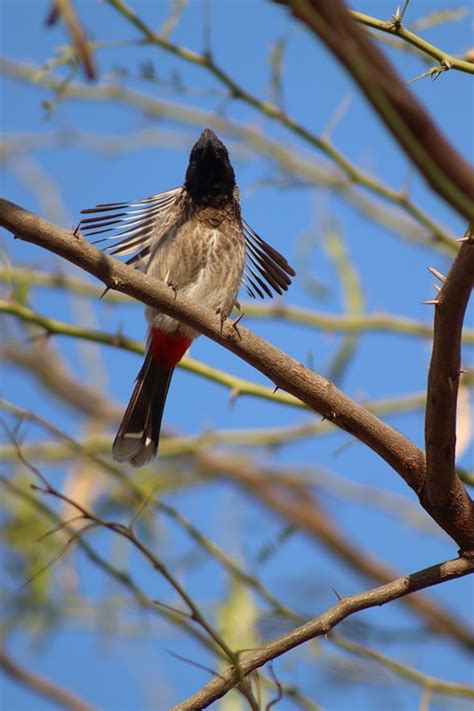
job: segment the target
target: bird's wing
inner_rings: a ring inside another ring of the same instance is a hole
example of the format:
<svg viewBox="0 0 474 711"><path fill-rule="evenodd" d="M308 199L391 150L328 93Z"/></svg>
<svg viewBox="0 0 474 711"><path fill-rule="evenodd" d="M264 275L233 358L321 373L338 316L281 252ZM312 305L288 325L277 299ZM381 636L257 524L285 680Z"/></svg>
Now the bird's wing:
<svg viewBox="0 0 474 711"><path fill-rule="evenodd" d="M179 187L145 198L130 202L111 203L99 204L92 208L82 210L81 214L90 216L82 219L79 225L80 232L87 238L102 235L93 243L113 242L105 246L104 250L115 256L133 255L125 262L140 269L144 259L150 254L153 239L166 216L183 190ZM291 283L291 276L295 276L295 272L282 255L262 239L243 219L242 221L246 252L245 268L242 282L249 295L254 298L268 296L273 299L274 292L281 295Z"/></svg>
<svg viewBox="0 0 474 711"><path fill-rule="evenodd" d="M290 276L295 276L295 272L288 262L285 257L263 240L246 222L242 220L246 251L245 266L243 284L249 295L253 298L259 297L264 299L266 294L273 299L272 291L280 295L287 290L291 282Z"/></svg>
<svg viewBox="0 0 474 711"><path fill-rule="evenodd" d="M140 267L140 262L150 253L152 241L161 223L183 189L179 187L139 200L127 202L99 204L92 208L82 210L80 214L92 216L81 219L79 229L86 238L99 235L105 235L94 241L95 244L111 240L115 242L105 246L104 250L115 256L133 255L125 263Z"/></svg>

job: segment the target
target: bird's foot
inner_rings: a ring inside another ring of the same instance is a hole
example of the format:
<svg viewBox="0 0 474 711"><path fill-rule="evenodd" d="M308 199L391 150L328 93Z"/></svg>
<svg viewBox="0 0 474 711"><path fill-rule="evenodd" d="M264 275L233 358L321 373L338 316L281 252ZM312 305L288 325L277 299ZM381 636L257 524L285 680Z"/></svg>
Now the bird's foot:
<svg viewBox="0 0 474 711"><path fill-rule="evenodd" d="M220 316L220 335L222 335L223 331L224 324L227 318L227 312L220 308L219 308L217 309L216 310L216 314Z"/></svg>
<svg viewBox="0 0 474 711"><path fill-rule="evenodd" d="M167 280L167 286L173 290L174 294L174 298L176 299L178 288L177 284L171 280Z"/></svg>
<svg viewBox="0 0 474 711"><path fill-rule="evenodd" d="M242 338L239 330L238 325L241 320L244 316L244 312L241 312L239 316L231 323L232 327L236 332L241 340L241 338Z"/></svg>

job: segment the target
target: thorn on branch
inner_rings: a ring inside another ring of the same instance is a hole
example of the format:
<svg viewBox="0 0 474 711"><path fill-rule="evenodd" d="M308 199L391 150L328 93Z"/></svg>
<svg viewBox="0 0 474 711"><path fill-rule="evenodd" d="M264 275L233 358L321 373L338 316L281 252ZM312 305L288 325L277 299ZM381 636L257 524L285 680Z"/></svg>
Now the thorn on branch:
<svg viewBox="0 0 474 711"><path fill-rule="evenodd" d="M430 305L439 305L439 300L437 299L430 299L432 300L427 300L422 302L423 304Z"/></svg>
<svg viewBox="0 0 474 711"><path fill-rule="evenodd" d="M390 23L391 28L398 31L402 28L402 21L410 0L404 0L404 4L402 9L400 9L400 5L398 5L396 10L394 14L391 18Z"/></svg>
<svg viewBox="0 0 474 711"><path fill-rule="evenodd" d="M452 65L449 61L445 60L443 60L440 64L439 66L435 67L432 68L429 73L431 74L433 81L437 80L442 73L450 69L451 69Z"/></svg>
<svg viewBox="0 0 474 711"><path fill-rule="evenodd" d="M229 394L229 396L230 404L233 405L239 396L240 395L240 391L238 387L233 387Z"/></svg>
<svg viewBox="0 0 474 711"><path fill-rule="evenodd" d="M432 274L442 282L444 283L446 281L446 277L433 267L428 267L428 271Z"/></svg>

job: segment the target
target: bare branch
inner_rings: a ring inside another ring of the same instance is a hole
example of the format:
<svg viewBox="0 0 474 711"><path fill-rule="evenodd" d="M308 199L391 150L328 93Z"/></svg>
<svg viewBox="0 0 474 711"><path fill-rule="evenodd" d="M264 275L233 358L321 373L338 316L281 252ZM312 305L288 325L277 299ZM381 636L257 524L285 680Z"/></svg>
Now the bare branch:
<svg viewBox="0 0 474 711"><path fill-rule="evenodd" d="M440 65L449 62L450 68L456 69L463 72L474 74L474 64L450 54L440 49L409 30L400 23L389 21L383 21L360 12L354 11L350 11L353 16L360 24L400 38L420 51L432 58L438 61Z"/></svg>
<svg viewBox="0 0 474 711"><path fill-rule="evenodd" d="M222 329L220 318L204 306L198 305L160 283L108 256L77 235L62 229L10 202L0 198L0 224L17 236L63 257L101 280L109 288L123 292L180 320L216 341L258 369L280 388L293 395L335 425L365 443L401 475L409 486L419 495L423 488L425 477L425 454L402 434L385 423L339 390L328 380L318 375L244 327L239 327L239 333L227 322ZM472 528L466 528L466 520L459 521L455 518L449 520L449 533L464 552L472 549Z"/></svg>
<svg viewBox="0 0 474 711"><path fill-rule="evenodd" d="M369 36L359 27L342 0L275 0L281 4L288 6L294 15L303 22L319 37L346 68L407 155L430 186L454 208L469 220L474 219L474 173L469 165L444 136L421 104L405 85L389 61Z"/></svg>
<svg viewBox="0 0 474 711"><path fill-rule="evenodd" d="M151 305L195 328L241 357L263 373L282 390L289 392L337 426L354 435L367 444L397 470L416 491L424 482L424 454L400 433L387 425L341 392L328 380L319 376L278 349L240 325L238 335L229 322L221 329L220 318L207 308L199 305L180 294L176 295L169 287L113 259L89 243L80 235L76 236L6 200L0 198L0 224L21 239L38 245L63 257L98 278L108 287L128 294L147 304Z"/></svg>
<svg viewBox="0 0 474 711"><path fill-rule="evenodd" d="M465 526L467 545L471 541L470 548L466 546L465 551L474 551L474 504L468 495L457 474L455 465L456 443L456 416L459 382L461 375L461 337L465 312L474 283L474 225L470 224L466 233L465 240L437 297L435 308L434 335L433 349L428 379L428 386L425 431L427 473L425 484L420 499L435 519L448 532L453 519Z"/></svg>
<svg viewBox="0 0 474 711"><path fill-rule="evenodd" d="M362 610L383 605L412 593L474 572L474 562L463 558L459 558L442 563L395 580L387 584L343 599L334 606L316 618L284 635L277 638L257 649L239 655L239 672L247 675L270 661L316 637L327 634L333 627L351 615ZM173 707L172 711L197 711L207 707L239 683L239 678L233 668L229 668L213 679L194 695L181 703Z"/></svg>

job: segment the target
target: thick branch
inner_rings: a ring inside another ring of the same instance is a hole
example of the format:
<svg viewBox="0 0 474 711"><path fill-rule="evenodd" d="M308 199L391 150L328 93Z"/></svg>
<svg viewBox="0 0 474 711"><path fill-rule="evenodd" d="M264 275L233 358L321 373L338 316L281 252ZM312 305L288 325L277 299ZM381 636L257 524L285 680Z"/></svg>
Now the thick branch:
<svg viewBox="0 0 474 711"><path fill-rule="evenodd" d="M465 527L467 544L471 543L470 547L466 546L465 551L470 551L474 556L474 506L456 472L455 461L457 396L461 371L461 336L465 312L474 283L474 225L470 225L466 233L465 239L442 288L436 298L433 348L428 380L428 386L425 431L427 469L425 485L421 495L423 504L439 524L448 532L452 519Z"/></svg>
<svg viewBox="0 0 474 711"><path fill-rule="evenodd" d="M336 625L351 615L362 610L382 605L422 589L466 575L474 572L474 561L460 558L436 565L376 588L345 598L318 617L284 635L273 640L256 650L241 654L239 658L239 674L247 675L263 665L313 638L326 634ZM187 700L173 707L172 711L196 711L207 707L239 683L239 677L234 668L230 668L215 677L199 691Z"/></svg>
<svg viewBox="0 0 474 711"><path fill-rule="evenodd" d="M110 288L126 293L142 302L153 306L193 327L238 355L262 372L280 388L290 393L342 429L357 437L368 445L398 471L412 488L420 490L424 481L424 454L405 437L338 390L331 382L315 373L240 325L236 330L227 322L221 332L221 319L207 308L196 303L160 283L108 256L79 236L62 229L5 200L0 199L0 224L23 240L36 244L65 258L99 279Z"/></svg>
<svg viewBox="0 0 474 711"><path fill-rule="evenodd" d="M291 9L293 15L305 23L327 46L352 76L376 111L420 173L434 190L461 214L469 220L474 219L474 174L471 168L440 131L422 105L404 84L391 64L368 35L359 26L341 0L275 0Z"/></svg>
<svg viewBox="0 0 474 711"><path fill-rule="evenodd" d="M205 307L195 303L164 285L104 254L77 234L61 229L0 197L0 224L25 241L36 244L67 259L104 282L110 288L126 293L142 302L153 306L191 326L227 348L262 372L280 388L293 395L337 426L366 444L400 474L418 495L424 486L425 474L425 454L404 436L337 389L331 382L315 373L243 327L236 329L228 322L221 328L220 318ZM468 550L472 539L466 532L464 523L452 519L449 523L449 533L463 550Z"/></svg>

